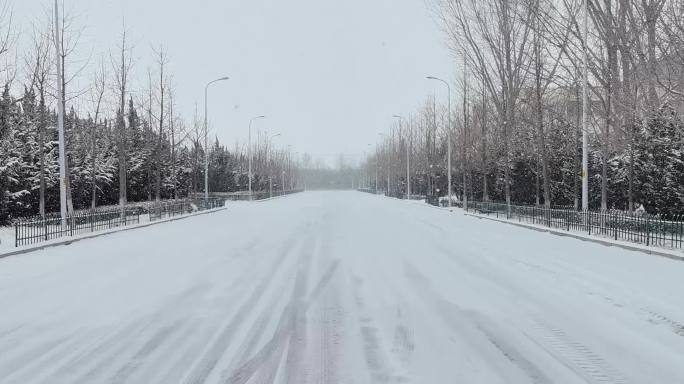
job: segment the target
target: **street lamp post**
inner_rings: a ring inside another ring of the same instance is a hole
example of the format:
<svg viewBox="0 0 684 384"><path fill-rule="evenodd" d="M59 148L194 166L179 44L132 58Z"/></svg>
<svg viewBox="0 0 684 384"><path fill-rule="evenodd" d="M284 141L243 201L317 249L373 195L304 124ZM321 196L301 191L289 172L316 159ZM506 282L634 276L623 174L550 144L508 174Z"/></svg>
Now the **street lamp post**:
<svg viewBox="0 0 684 384"><path fill-rule="evenodd" d="M588 196L589 192L588 179L588 145L587 122L588 96L587 92L588 82L588 55L587 51L588 24L588 17L587 4L588 0L584 0L583 3L583 75L582 100L582 169L581 173L582 189L582 210L586 212L589 207Z"/></svg>
<svg viewBox="0 0 684 384"><path fill-rule="evenodd" d="M298 188L299 186L300 181L300 176L298 171L299 157L299 152L294 152L294 162L290 159L291 164L290 169L291 173L290 178L290 190L294 190Z"/></svg>
<svg viewBox="0 0 684 384"><path fill-rule="evenodd" d="M285 190L285 184L286 186L285 177L286 177L288 172L292 173L291 172L291 159L292 145L288 144L287 148L287 152L285 154L285 158L283 164L283 170L282 187L283 193ZM291 178L291 174L289 177Z"/></svg>
<svg viewBox="0 0 684 384"><path fill-rule="evenodd" d="M375 192L376 196L378 192L378 176L379 160L379 156L377 144L376 143L376 147L375 166Z"/></svg>
<svg viewBox="0 0 684 384"><path fill-rule="evenodd" d="M58 148L59 180L60 202L61 226L64 231L66 229L67 209L67 190L68 180L66 174L66 154L65 145L64 122L64 113L63 84L60 52L61 46L61 34L59 24L59 10L57 0L55 0L55 34L54 34L56 54L57 79L58 111L57 117L59 150ZM122 211L123 213L123 199L122 201Z"/></svg>
<svg viewBox="0 0 684 384"><path fill-rule="evenodd" d="M273 197L272 182L272 171L270 161L270 144L272 139L281 135L280 133L276 133L269 137L267 137L266 152L266 168L268 173L269 181L269 197Z"/></svg>
<svg viewBox="0 0 684 384"><path fill-rule="evenodd" d="M208 89L211 84L221 81L229 80L229 77L221 77L207 83L205 87L205 103L204 128L205 163L205 200L208 200L209 196L209 192L208 157L208 102Z"/></svg>
<svg viewBox="0 0 684 384"><path fill-rule="evenodd" d="M406 168L407 192L407 200L410 200L411 189L410 170L410 128L407 127L406 144L406 155L407 159ZM402 130L402 123L404 120L402 116L398 115L394 115L394 117L399 119L400 129L400 133Z"/></svg>
<svg viewBox="0 0 684 384"><path fill-rule="evenodd" d="M443 83L447 86L448 94L448 123L447 136L448 143L447 147L448 151L447 157L448 157L447 161L448 173L447 171L448 185L448 206L451 207L452 205L452 183L451 150L452 143L451 142L451 129L452 125L451 120L452 119L451 112L451 92L450 85L445 80L432 76L428 76L427 79L439 81Z"/></svg>
<svg viewBox="0 0 684 384"><path fill-rule="evenodd" d="M388 142L387 163L387 168L386 166L387 174L387 196L390 196L391 194L390 186L391 182L391 153L392 149L391 146L392 144L390 140L389 136L386 135L380 132L380 136L384 137Z"/></svg>
<svg viewBox="0 0 684 384"><path fill-rule="evenodd" d="M281 183L281 190L284 194L285 190L285 176L286 172L283 168L282 172Z"/></svg>
<svg viewBox="0 0 684 384"><path fill-rule="evenodd" d="M251 133L251 127L254 120L266 118L262 115L250 119L249 125L248 140L248 188L250 199L251 201L252 193L252 156Z"/></svg>

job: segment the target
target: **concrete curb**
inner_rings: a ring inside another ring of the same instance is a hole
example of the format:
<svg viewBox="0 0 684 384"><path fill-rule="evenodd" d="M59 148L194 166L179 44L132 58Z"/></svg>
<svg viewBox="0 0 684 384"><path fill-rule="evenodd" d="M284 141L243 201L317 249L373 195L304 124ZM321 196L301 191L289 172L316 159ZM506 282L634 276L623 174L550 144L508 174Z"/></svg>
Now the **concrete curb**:
<svg viewBox="0 0 684 384"><path fill-rule="evenodd" d="M12 251L4 252L0 253L0 259L41 250L58 246L67 245L83 240L95 238L103 236L122 232L151 226L185 219L192 217L223 211L229 209L226 207L222 207L213 209L165 219L161 220L122 227L107 231L95 232L86 235L75 237L65 237L55 241L36 245L28 246L26 248L16 249Z"/></svg>
<svg viewBox="0 0 684 384"><path fill-rule="evenodd" d="M578 234L570 232L541 227L529 224L513 222L508 220L468 213L464 213L464 215L480 219L488 220L496 222L503 223L519 227L547 233L558 236L574 238L582 241L586 241L595 243L610 247L616 247L632 251L654 255L678 261L684 261L684 254L678 254L674 251L668 251L664 249L656 249L651 247L627 244L625 243L593 236Z"/></svg>
<svg viewBox="0 0 684 384"><path fill-rule="evenodd" d="M256 203L261 202L278 199L278 198L282 198L292 196L307 191L300 191L302 192L293 193L285 195L275 196L263 199L255 200L246 200L248 199L242 200L226 200L226 203L231 204L229 203L240 202Z"/></svg>
<svg viewBox="0 0 684 384"><path fill-rule="evenodd" d="M275 196L264 199L256 200L246 200L249 202L253 202L255 203L268 201L277 199L281 198L290 197L298 194L303 192L300 192L296 193L286 195L276 196Z"/></svg>

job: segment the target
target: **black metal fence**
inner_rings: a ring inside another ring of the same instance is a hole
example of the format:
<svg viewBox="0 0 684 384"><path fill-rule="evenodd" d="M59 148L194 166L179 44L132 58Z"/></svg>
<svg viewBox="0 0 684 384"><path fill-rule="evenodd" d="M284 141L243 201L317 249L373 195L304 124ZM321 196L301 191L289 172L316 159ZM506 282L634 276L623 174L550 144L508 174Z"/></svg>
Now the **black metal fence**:
<svg viewBox="0 0 684 384"><path fill-rule="evenodd" d="M424 200L428 204L435 206L441 206L445 207L448 206L448 200L446 196L430 195L422 195L412 194L411 197L412 200ZM386 190L378 190L377 194L381 194L385 196L392 197L400 199L406 199L406 194L395 192L397 193L388 194ZM372 194L376 194L376 189L370 188L357 188L358 191ZM462 203L455 198L452 198L452 207L461 207Z"/></svg>
<svg viewBox="0 0 684 384"><path fill-rule="evenodd" d="M427 195L426 198L426 203L434 206L438 206L440 205L439 196L435 195Z"/></svg>
<svg viewBox="0 0 684 384"><path fill-rule="evenodd" d="M380 190L376 191L376 189L372 188L358 188L357 191L362 192L373 194L378 194L382 192Z"/></svg>
<svg viewBox="0 0 684 384"><path fill-rule="evenodd" d="M182 201L176 201L160 202L154 205L150 206L149 211L149 221L155 221L170 217L191 213L193 210L192 202L184 200Z"/></svg>
<svg viewBox="0 0 684 384"><path fill-rule="evenodd" d="M425 198L426 203L434 206L443 207L449 207L449 197L447 196L431 195L427 195ZM454 194L451 198L451 207L455 207L462 208L464 203Z"/></svg>
<svg viewBox="0 0 684 384"><path fill-rule="evenodd" d="M121 210L106 210L100 211L96 210L78 211L68 214L64 221L60 216L50 215L43 217L36 217L19 219L14 221L15 233L15 246L19 246L38 243L65 236L72 236L84 233L104 230L139 223L141 211L138 209L127 209L122 212Z"/></svg>
<svg viewBox="0 0 684 384"><path fill-rule="evenodd" d="M189 199L164 201L158 202L136 203L127 207L123 212L118 208L102 208L91 210L74 211L68 214L64 221L59 214L49 214L44 217L34 217L18 219L13 222L15 233L15 246L34 244L62 237L79 235L83 233L94 232L140 223L142 215L149 215L149 220L154 221L166 218L203 210L218 208L225 205L225 199L213 198L208 200L202 199L193 200Z"/></svg>
<svg viewBox="0 0 684 384"><path fill-rule="evenodd" d="M473 212L562 230L579 232L642 244L680 249L684 247L684 215L673 215L669 217L657 217L652 215L617 211L576 211L572 209L549 209L544 207L508 205L504 203L469 201L467 205L467 210Z"/></svg>
<svg viewBox="0 0 684 384"><path fill-rule="evenodd" d="M297 189L293 190L288 190L284 191L280 190L266 191L252 192L251 196L247 191L225 193L217 192L212 192L210 195L214 198L222 199L225 201L243 201L260 200L302 192L305 191L302 189ZM199 201L204 199L202 192L191 195L193 201Z"/></svg>
<svg viewBox="0 0 684 384"><path fill-rule="evenodd" d="M303 192L303 190L278 191L274 190L272 193L268 191L253 192L250 198L250 195L246 195L248 200L262 200L274 197L278 197Z"/></svg>
<svg viewBox="0 0 684 384"><path fill-rule="evenodd" d="M357 188L357 191L373 194L377 194L404 200L406 199L406 193L398 191L393 191L389 193L385 190L377 190L377 191L373 188ZM428 197L424 195L411 194L411 200L424 200Z"/></svg>
<svg viewBox="0 0 684 384"><path fill-rule="evenodd" d="M195 199L179 200L161 201L149 207L149 217L150 221L155 221L160 219L182 215L194 212L195 211L202 211L222 207L225 205L225 199L221 198L211 198L209 199Z"/></svg>

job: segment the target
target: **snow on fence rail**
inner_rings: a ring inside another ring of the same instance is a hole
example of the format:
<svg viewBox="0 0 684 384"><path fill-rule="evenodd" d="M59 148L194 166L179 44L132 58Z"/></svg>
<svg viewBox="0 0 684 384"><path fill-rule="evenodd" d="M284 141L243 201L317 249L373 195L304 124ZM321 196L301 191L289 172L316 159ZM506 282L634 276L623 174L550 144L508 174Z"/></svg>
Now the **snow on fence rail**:
<svg viewBox="0 0 684 384"><path fill-rule="evenodd" d="M148 203L143 206L136 204L127 207L123 212L117 208L111 208L75 211L67 215L63 222L61 217L57 214L50 214L43 217L36 217L16 219L13 223L15 234L15 247L38 243L62 237L72 236L90 232L94 232L141 223L141 216L148 215L151 222L160 219L223 206L226 199L213 199L206 200L176 200Z"/></svg>
<svg viewBox="0 0 684 384"><path fill-rule="evenodd" d="M248 200L258 200L262 200L274 197L284 196L296 193L303 192L303 190L293 190L289 191L273 191L272 193L268 191L260 192L256 192L252 194L251 199L249 195L246 195Z"/></svg>
<svg viewBox="0 0 684 384"><path fill-rule="evenodd" d="M389 195L386 190L377 190L370 188L357 188L357 191L362 192L373 194L378 194L383 195L388 197L392 197L400 199L406 199L406 194L398 191L394 191ZM411 193L411 200L424 200L429 197L425 195L415 194Z"/></svg>
<svg viewBox="0 0 684 384"><path fill-rule="evenodd" d="M406 193L396 192L391 193L393 194L388 194L387 191L381 190L376 190L372 188L357 188L357 191L366 193L375 194L380 194L388 197L392 197L400 199L406 199ZM429 204L437 206L438 204L438 196L433 195L429 195L417 194L412 193L410 196L410 200L422 200Z"/></svg>
<svg viewBox="0 0 684 384"><path fill-rule="evenodd" d="M176 200L161 202L149 208L149 217L150 221L159 220L163 218L176 216L190 213L194 211L200 211L222 207L225 205L225 199L217 198L209 198L211 199L185 200Z"/></svg>
<svg viewBox="0 0 684 384"><path fill-rule="evenodd" d="M15 234L15 246L19 246L38 243L66 236L72 236L87 232L94 232L139 223L140 221L140 212L137 210L127 210L123 215L120 211L104 211L100 212L96 211L84 211L74 212L66 217L63 225L62 218L58 216L19 219L14 222Z"/></svg>
<svg viewBox="0 0 684 384"><path fill-rule="evenodd" d="M479 214L494 215L508 219L562 230L587 233L593 235L605 237L653 246L676 248L680 249L684 247L684 217L680 215L664 218L621 211L578 211L571 209L550 209L543 207L508 205L504 203L469 201L466 209Z"/></svg>
<svg viewBox="0 0 684 384"><path fill-rule="evenodd" d="M270 198L288 195L305 191L302 189L298 189L292 190L283 191L279 190L254 192L250 195L248 191L232 192L211 192L210 195L219 198L230 201L241 201L262 200ZM202 192L191 195L197 199L203 199L204 194Z"/></svg>
<svg viewBox="0 0 684 384"><path fill-rule="evenodd" d="M378 194L380 193L379 189L377 192L376 189L370 188L358 188L357 191L362 192L373 194Z"/></svg>

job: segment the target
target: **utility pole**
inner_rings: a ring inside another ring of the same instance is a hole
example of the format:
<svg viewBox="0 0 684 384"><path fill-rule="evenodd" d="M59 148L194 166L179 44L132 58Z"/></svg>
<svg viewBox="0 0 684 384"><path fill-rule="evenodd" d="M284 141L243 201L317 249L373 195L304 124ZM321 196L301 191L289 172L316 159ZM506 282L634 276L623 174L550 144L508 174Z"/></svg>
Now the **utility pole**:
<svg viewBox="0 0 684 384"><path fill-rule="evenodd" d="M389 136L382 133L378 133L381 137L385 138L388 144L387 149L388 147L387 156L387 165L386 169L387 173L387 196L390 196L390 184L391 180L390 175L391 163L391 159L392 143Z"/></svg>
<svg viewBox="0 0 684 384"><path fill-rule="evenodd" d="M253 120L262 119L266 117L262 115L263 116L258 116L250 119L248 136L248 189L251 201L252 191L252 155L251 132L251 128Z"/></svg>
<svg viewBox="0 0 684 384"><path fill-rule="evenodd" d="M268 173L269 183L269 196L273 198L272 179L272 171L270 161L270 147L271 141L272 139L281 135L280 133L277 133L269 137L267 135L266 150L266 169Z"/></svg>
<svg viewBox="0 0 684 384"><path fill-rule="evenodd" d="M209 151L208 144L208 89L210 85L219 81L224 81L230 79L227 77L221 77L210 82L206 84L205 89L205 101L204 126L205 166L205 200L209 200L209 176L208 172L209 168L208 163L209 160L208 155Z"/></svg>
<svg viewBox="0 0 684 384"><path fill-rule="evenodd" d="M56 54L58 101L58 133L59 155L60 198L60 203L61 225L63 230L66 229L67 209L67 189L68 181L66 177L66 163L65 146L64 123L64 106L63 91L62 64L60 55L61 39L59 21L59 16L58 1L55 0L55 33L54 37L55 41Z"/></svg>
<svg viewBox="0 0 684 384"><path fill-rule="evenodd" d="M448 206L451 207L452 205L452 168L451 163L452 159L451 150L452 145L451 136L452 119L451 108L451 89L449 83L442 79L432 76L428 76L427 79L439 81L445 84L447 88L448 94L448 116L447 139L448 143L447 144L447 164L448 172L447 170L448 186Z"/></svg>
<svg viewBox="0 0 684 384"><path fill-rule="evenodd" d="M410 166L411 144L412 139L411 135L412 131L410 126L408 126L407 129L407 200L410 200L411 192L411 187Z"/></svg>
<svg viewBox="0 0 684 384"><path fill-rule="evenodd" d="M379 156L377 144L376 143L376 147L375 166L375 192L376 196L378 192L378 176L379 160Z"/></svg>
<svg viewBox="0 0 684 384"><path fill-rule="evenodd" d="M464 211L467 211L467 173L468 169L467 164L467 157L468 135L468 118L469 120L468 111L467 100L468 88L468 84L466 76L467 68L467 64L464 57L464 67L463 78L464 84L463 107L463 120L464 124L463 129L463 141L462 158L463 180L463 207Z"/></svg>
<svg viewBox="0 0 684 384"><path fill-rule="evenodd" d="M582 169L581 173L582 183L582 210L586 212L589 208L588 195L588 146L587 123L588 95L587 86L588 88L588 55L587 51L588 39L588 13L587 4L588 0L583 0L583 7L583 77L582 126Z"/></svg>
<svg viewBox="0 0 684 384"><path fill-rule="evenodd" d="M410 178L410 129L411 128L407 127L406 142L406 156L407 160L406 165L406 169L407 191L407 200L410 200L411 186L410 188L411 183ZM404 121L403 117L399 115L392 116L399 119L399 128L400 134L402 131L403 121Z"/></svg>

